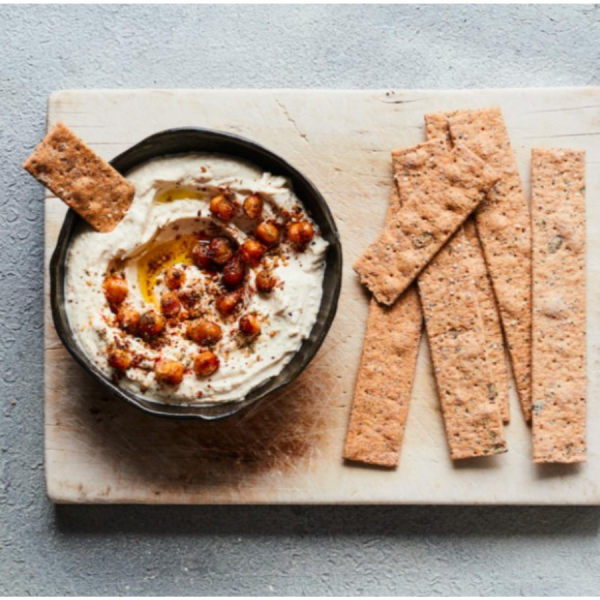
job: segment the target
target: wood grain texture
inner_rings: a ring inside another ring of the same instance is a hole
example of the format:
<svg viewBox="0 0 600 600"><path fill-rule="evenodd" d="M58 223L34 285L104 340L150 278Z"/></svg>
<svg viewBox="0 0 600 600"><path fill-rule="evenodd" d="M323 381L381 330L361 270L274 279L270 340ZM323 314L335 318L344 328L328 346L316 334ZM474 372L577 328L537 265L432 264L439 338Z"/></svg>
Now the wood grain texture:
<svg viewBox="0 0 600 600"><path fill-rule="evenodd" d="M550 136L560 136L560 145L585 148L589 164L600 163L600 88L558 90L426 91L153 91L57 92L50 100L49 124L61 119L108 160L145 136L169 127L192 125L227 130L253 139L282 155L311 178L329 202L340 230L344 251L343 287L338 315L325 343L312 365L295 384L242 420L210 425L154 419L104 396L63 349L52 327L48 304L46 323L46 471L49 495L57 502L218 503L321 503L600 504L600 405L590 406L590 430L587 463L567 473L559 466L536 467L531 462L531 434L520 418L506 428L509 453L489 459L485 466L466 464L454 468L449 460L427 345L421 344L400 467L394 472L343 465L343 442L370 303L350 266L382 229L392 178L389 150L416 144L424 139L423 117L425 113L499 105L503 111L527 193L531 147L557 144ZM600 306L600 203L595 195L600 187L600 170L588 168L588 305ZM593 308L588 313L589 395L600 388L600 312ZM46 260L51 254L65 211L61 201L48 197L46 209ZM518 410L518 401L511 386L511 408Z"/></svg>

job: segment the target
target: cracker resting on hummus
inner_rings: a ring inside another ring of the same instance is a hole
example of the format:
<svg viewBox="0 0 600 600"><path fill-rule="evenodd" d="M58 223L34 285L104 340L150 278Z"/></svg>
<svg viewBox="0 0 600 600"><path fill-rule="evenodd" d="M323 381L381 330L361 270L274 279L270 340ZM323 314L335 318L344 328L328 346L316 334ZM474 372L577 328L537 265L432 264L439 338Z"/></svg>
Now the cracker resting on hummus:
<svg viewBox="0 0 600 600"><path fill-rule="evenodd" d="M23 165L25 169L61 199L99 232L110 232L117 226L129 209L135 191L133 185L94 152L60 121L46 136Z"/></svg>

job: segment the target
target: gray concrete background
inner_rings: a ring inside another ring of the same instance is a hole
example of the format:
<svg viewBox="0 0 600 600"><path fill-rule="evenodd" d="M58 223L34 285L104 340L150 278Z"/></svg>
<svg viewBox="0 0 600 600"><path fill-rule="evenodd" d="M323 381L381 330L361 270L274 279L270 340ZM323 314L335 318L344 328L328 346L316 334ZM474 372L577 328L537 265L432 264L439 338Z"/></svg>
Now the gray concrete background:
<svg viewBox="0 0 600 600"><path fill-rule="evenodd" d="M439 88L600 85L600 7L321 6L87 7L0 7L0 17L0 592L6 594L149 594L402 594L593 595L600 591L600 510L585 508L341 507L53 507L45 497L43 477L43 382L42 311L43 191L19 166L44 132L47 94L60 88L221 87Z"/></svg>

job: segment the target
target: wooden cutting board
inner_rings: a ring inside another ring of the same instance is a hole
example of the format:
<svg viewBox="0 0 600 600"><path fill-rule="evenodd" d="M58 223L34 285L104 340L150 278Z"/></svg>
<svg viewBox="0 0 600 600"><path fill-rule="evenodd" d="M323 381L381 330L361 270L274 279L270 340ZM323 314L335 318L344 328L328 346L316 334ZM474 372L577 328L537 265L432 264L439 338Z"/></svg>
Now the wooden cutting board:
<svg viewBox="0 0 600 600"><path fill-rule="evenodd" d="M448 91L163 90L113 91L61 91L50 96L49 125L61 119L107 160L148 135L173 126L201 126L233 132L252 139L280 154L311 178L329 202L342 236L345 265L338 315L327 340L311 366L295 384L242 417L214 424L160 420L107 397L68 355L56 336L46 300L45 361L46 474L49 497L55 502L86 503L386 503L477 504L600 504L600 351L600 88ZM449 460L427 346L422 342L404 446L398 470L389 471L346 465L340 459L366 321L368 300L350 266L381 229L391 184L390 149L424 141L424 112L501 105L527 192L529 188L530 149L535 146L581 147L587 150L589 461L584 466L533 466L530 436L512 392L512 422L508 428L509 453L489 459L467 461L454 465ZM66 210L61 201L49 196L46 202L46 263L52 251Z"/></svg>

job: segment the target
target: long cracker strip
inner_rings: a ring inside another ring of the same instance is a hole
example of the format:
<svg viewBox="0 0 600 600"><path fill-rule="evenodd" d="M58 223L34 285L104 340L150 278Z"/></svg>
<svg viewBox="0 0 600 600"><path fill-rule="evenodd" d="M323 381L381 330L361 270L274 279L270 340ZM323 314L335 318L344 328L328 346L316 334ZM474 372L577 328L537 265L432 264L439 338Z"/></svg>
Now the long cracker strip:
<svg viewBox="0 0 600 600"><path fill-rule="evenodd" d="M508 423L510 419L510 410L508 386L508 372L504 348L502 329L498 310L482 249L476 230L473 215L464 222L463 229L471 248L471 267L475 281L478 303L482 318L484 331L487 363L490 374L489 390L500 411L504 423ZM428 139L445 139L449 146L452 144L448 121L448 117L453 113L432 113L425 115L425 125Z"/></svg>
<svg viewBox="0 0 600 600"><path fill-rule="evenodd" d="M413 285L390 307L380 305L375 299L371 299L361 361L355 386L352 410L348 427L343 455L345 459L385 467L393 467L397 465L403 440L415 370L418 348L422 330L422 313L416 289ZM394 184L386 219L388 223L399 208L400 201Z"/></svg>
<svg viewBox="0 0 600 600"><path fill-rule="evenodd" d="M498 454L507 450L500 412L489 394L489 373L486 362L485 339L481 317L477 304L477 294L469 260L461 259L465 254L470 255L469 243L462 229L445 245L419 277L418 284L441 406L452 460L456 460Z"/></svg>
<svg viewBox="0 0 600 600"><path fill-rule="evenodd" d="M533 422L533 458L536 463L574 463L586 460L586 300L585 152L577 150L555 149L533 149L532 154L532 222L533 244L533 352L532 356Z"/></svg>
<svg viewBox="0 0 600 600"><path fill-rule="evenodd" d="M465 146L458 144L450 150L443 140L433 140L408 149L393 151L392 156L396 179L403 204L401 208L376 241L370 245L354 266L364 284L371 290L378 301L384 304L392 304L417 276L444 244L477 206L497 180L497 174Z"/></svg>
<svg viewBox="0 0 600 600"><path fill-rule="evenodd" d="M134 186L123 177L112 167L97 155L63 124L59 122L46 136L22 166L26 170L54 193L98 231L111 232L122 219L130 207L135 191Z"/></svg>
<svg viewBox="0 0 600 600"><path fill-rule="evenodd" d="M466 238L469 242L472 250L471 265L472 274L474 278L478 302L481 314L485 339L486 356L491 378L490 387L490 396L494 398L499 409L504 423L510 423L510 412L507 363L504 348L504 343L501 324L498 310L482 249L476 230L474 221L471 217L465 223L463 227Z"/></svg>
<svg viewBox="0 0 600 600"><path fill-rule="evenodd" d="M514 157L501 112L498 108L470 111L457 111L449 116L449 127L454 143L464 143L501 175L500 179L490 191L487 198L479 207L475 214L478 233L481 240L488 269L492 282L512 363L516 386L525 418L528 422L531 417L531 228L529 211Z"/></svg>

